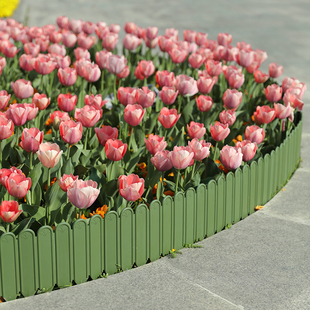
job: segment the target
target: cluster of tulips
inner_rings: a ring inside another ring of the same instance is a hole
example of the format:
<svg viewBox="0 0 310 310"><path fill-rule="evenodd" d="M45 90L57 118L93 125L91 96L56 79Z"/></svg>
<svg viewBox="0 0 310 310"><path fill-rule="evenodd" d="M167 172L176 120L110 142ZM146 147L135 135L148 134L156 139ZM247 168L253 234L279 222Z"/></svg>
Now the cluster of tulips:
<svg viewBox="0 0 310 310"><path fill-rule="evenodd" d="M206 183L228 172L240 168L275 148L294 127L294 115L303 108L302 98L307 86L295 78L284 77L281 87L274 79L282 75L283 67L271 62L268 75L258 70L267 57L266 51L251 48L250 44L239 42L232 47L232 35L220 32L216 41L209 39L206 33L184 30L182 41L177 30L172 28L166 30L164 35L158 36L158 27L141 28L134 23L127 22L124 27L126 34L123 40L123 55L119 56L117 48L121 26L113 24L85 22L61 16L57 18L57 25L47 25L43 27L27 27L12 19L0 19L0 164L1 199L0 214L3 223L0 230L17 232L30 227L35 231L43 225L54 226L63 221L71 223L80 218L86 219L97 214L103 217L110 209L120 212L127 207L136 208L139 203L149 204L153 199L161 200L167 195Z"/></svg>

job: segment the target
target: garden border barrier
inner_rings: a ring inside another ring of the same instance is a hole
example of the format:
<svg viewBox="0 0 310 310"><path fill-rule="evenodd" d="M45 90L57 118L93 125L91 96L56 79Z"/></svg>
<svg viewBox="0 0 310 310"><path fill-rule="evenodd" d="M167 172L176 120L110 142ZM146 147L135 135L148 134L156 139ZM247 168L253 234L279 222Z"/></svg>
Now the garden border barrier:
<svg viewBox="0 0 310 310"><path fill-rule="evenodd" d="M59 287L73 284L72 281L78 284L90 279L96 279L104 273L111 275L121 270L131 269L134 265L140 266L168 254L173 248L179 250L186 244L192 244L222 230L226 226L237 222L253 213L256 206L264 204L278 192L299 164L302 127L302 119L296 127L280 146L257 161L237 169L235 173L229 172L225 177L221 176L217 181L212 180L206 185L201 183L196 189L190 188L184 193L178 192L173 199L168 195L161 204L157 199L148 206L141 204L134 211L126 207L119 216L115 211L107 213L104 219L97 215L88 220L79 219L71 226L66 223L59 224L54 231L51 227L45 226L39 229L37 235L30 229L25 229L17 236L11 233L4 233L0 238L0 295L6 300L16 299L20 294L25 297L33 295L39 290L43 291L53 288L56 283Z"/></svg>

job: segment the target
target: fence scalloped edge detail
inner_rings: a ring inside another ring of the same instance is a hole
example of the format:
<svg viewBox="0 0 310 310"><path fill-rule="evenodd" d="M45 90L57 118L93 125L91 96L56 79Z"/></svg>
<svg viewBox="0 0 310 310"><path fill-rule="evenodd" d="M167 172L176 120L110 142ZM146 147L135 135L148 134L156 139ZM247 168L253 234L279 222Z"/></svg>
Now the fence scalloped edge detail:
<svg viewBox="0 0 310 310"><path fill-rule="evenodd" d="M33 295L37 292L52 289L56 284L60 287L71 285L73 281L78 284L100 277L103 273L111 275L121 270L131 269L134 265L139 266L168 254L171 249L180 249L186 244L191 244L219 232L228 225L236 223L254 212L255 206L264 204L276 194L295 170L299 162L302 127L302 120L278 148L259 160L236 170L235 173L230 172L216 181L212 180L206 185L201 183L196 189L192 188L188 189L185 194L178 192L174 198L166 196L162 204L156 200L151 203L149 208L144 204L139 205L136 210L124 209L119 217L115 211L107 213L104 219L97 215L88 220L77 220L72 228L66 223L59 224L55 230L47 226L40 228L36 236L32 230L23 230L17 237L11 233L4 233L0 238L0 295L6 300L16 299L20 294L25 297Z"/></svg>

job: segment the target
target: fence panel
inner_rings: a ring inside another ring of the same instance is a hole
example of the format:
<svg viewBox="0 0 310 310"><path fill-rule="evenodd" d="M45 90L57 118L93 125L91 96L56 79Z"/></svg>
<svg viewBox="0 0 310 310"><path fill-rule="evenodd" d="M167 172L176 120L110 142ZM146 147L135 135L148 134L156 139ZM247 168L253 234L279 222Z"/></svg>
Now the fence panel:
<svg viewBox="0 0 310 310"><path fill-rule="evenodd" d="M140 266L146 263L149 257L148 252L149 254L149 216L148 212L149 212L148 208L145 204L141 204L136 208L135 213L135 246L136 244L135 253L135 262L137 266Z"/></svg>
<svg viewBox="0 0 310 310"><path fill-rule="evenodd" d="M251 188L250 181L250 169L248 165L246 165L243 167L242 174L243 178L242 183L242 219L243 219L249 215L248 208L249 208L250 188Z"/></svg>
<svg viewBox="0 0 310 310"><path fill-rule="evenodd" d="M270 198L272 198L275 193L276 189L275 175L276 173L275 166L276 168L276 160L275 151L273 150L270 155L270 193Z"/></svg>
<svg viewBox="0 0 310 310"><path fill-rule="evenodd" d="M196 215L196 207L195 209L196 204L195 200L196 196L195 190L193 188L189 188L186 192L185 197L186 201L185 206L186 213L185 214L185 242L186 244L190 244L194 243L195 239Z"/></svg>
<svg viewBox="0 0 310 310"><path fill-rule="evenodd" d="M149 252L149 257L151 261L153 261L159 258L161 254L161 249L162 247L161 242L162 238L161 233L162 235L161 220L161 205L159 201L155 200L150 204L149 211L149 245L150 243Z"/></svg>
<svg viewBox="0 0 310 310"><path fill-rule="evenodd" d="M208 237L214 234L216 230L216 223L215 219L216 211L216 202L217 186L216 182L213 180L208 183L207 188L207 226L206 224L207 232L206 234Z"/></svg>
<svg viewBox="0 0 310 310"><path fill-rule="evenodd" d="M257 190L257 205L262 205L265 203L263 197L263 185L264 177L263 179L264 169L264 162L263 158L260 158L258 161L258 167Z"/></svg>
<svg viewBox="0 0 310 310"><path fill-rule="evenodd" d="M196 239L197 241L202 240L205 238L205 223L204 218L205 220L206 200L206 188L205 184L201 184L197 187L196 194L196 224L197 222L196 229Z"/></svg>
<svg viewBox="0 0 310 310"><path fill-rule="evenodd" d="M263 187L263 203L265 204L270 198L270 184L271 186L270 179L270 155L268 154L267 153L264 157L264 161L263 180L262 189Z"/></svg>
<svg viewBox="0 0 310 310"><path fill-rule="evenodd" d="M173 246L173 201L171 196L166 196L163 201L162 214L162 232L163 230L162 237L162 254L165 255L169 254L169 251L172 250Z"/></svg>
<svg viewBox="0 0 310 310"><path fill-rule="evenodd" d="M217 221L216 225L217 229L216 227L217 232L221 231L225 226L225 182L225 178L222 176L218 179L217 184L217 206L216 221Z"/></svg>
<svg viewBox="0 0 310 310"><path fill-rule="evenodd" d="M174 200L174 234L173 238L174 242L173 243L173 247L177 250L181 249L184 245L185 243L184 230L185 232L184 225L184 216L185 200L183 192L179 192L175 195Z"/></svg>
<svg viewBox="0 0 310 310"><path fill-rule="evenodd" d="M226 195L225 204L225 216L226 220L225 221L225 225L231 225L233 221L234 207L234 174L231 172L229 172L226 176L226 182L225 197Z"/></svg>
<svg viewBox="0 0 310 310"><path fill-rule="evenodd" d="M257 162L252 162L250 168L250 196L249 209L250 207L249 213L252 214L255 210L255 208L257 204L257 178L258 170L257 172L258 167Z"/></svg>
<svg viewBox="0 0 310 310"><path fill-rule="evenodd" d="M234 190L235 188L234 195L234 223L235 223L239 222L242 216L242 173L240 168L238 168L235 172L235 183Z"/></svg>

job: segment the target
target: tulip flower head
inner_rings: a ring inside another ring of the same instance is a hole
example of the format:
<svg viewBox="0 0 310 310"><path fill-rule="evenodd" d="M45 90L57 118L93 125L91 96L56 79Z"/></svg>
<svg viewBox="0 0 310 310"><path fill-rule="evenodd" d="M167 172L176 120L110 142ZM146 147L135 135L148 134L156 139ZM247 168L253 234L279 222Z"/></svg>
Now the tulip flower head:
<svg viewBox="0 0 310 310"><path fill-rule="evenodd" d="M19 205L17 201L2 201L1 205L0 206L0 216L3 221L9 223L14 222L23 211L24 210L19 210Z"/></svg>
<svg viewBox="0 0 310 310"><path fill-rule="evenodd" d="M128 201L135 201L140 198L143 194L144 190L144 182L145 182L143 178L139 178L139 176L135 174L132 174L128 176L123 175L119 177L118 182L120 195Z"/></svg>

